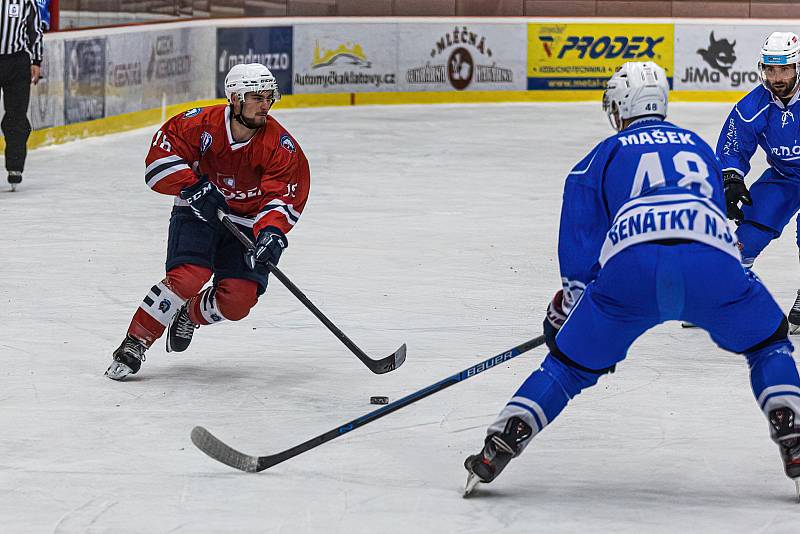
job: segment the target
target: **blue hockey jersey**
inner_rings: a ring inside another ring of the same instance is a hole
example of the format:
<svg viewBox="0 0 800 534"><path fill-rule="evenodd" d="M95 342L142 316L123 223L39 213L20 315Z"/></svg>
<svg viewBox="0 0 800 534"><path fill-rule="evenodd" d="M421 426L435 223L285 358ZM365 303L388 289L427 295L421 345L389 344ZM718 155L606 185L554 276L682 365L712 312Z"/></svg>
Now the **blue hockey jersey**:
<svg viewBox="0 0 800 534"><path fill-rule="evenodd" d="M717 145L717 152L723 170L734 170L745 177L750 170L750 160L759 145L767 155L768 164L784 177L800 179L800 104L798 100L800 93L794 95L786 106L762 85L759 85L735 105L724 124Z"/></svg>
<svg viewBox="0 0 800 534"><path fill-rule="evenodd" d="M695 133L659 119L646 118L635 121L621 132L603 141L575 166L566 179L561 216L558 249L564 296L564 309L568 313L585 288L596 276L603 264L620 251L632 245L656 240L683 239L702 242L722 250L739 259L739 253L725 214L725 202L719 162L711 148Z"/></svg>

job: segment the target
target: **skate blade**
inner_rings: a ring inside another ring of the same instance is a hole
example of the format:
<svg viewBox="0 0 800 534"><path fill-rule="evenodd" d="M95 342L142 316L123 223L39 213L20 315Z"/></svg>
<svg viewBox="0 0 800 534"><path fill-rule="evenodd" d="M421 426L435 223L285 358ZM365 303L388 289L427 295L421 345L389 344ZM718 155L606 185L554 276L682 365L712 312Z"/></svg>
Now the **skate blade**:
<svg viewBox="0 0 800 534"><path fill-rule="evenodd" d="M796 478L792 480L794 480L796 488L796 502L800 504L800 478Z"/></svg>
<svg viewBox="0 0 800 534"><path fill-rule="evenodd" d="M11 192L15 192L16 190L16 184L10 184Z"/></svg>
<svg viewBox="0 0 800 534"><path fill-rule="evenodd" d="M698 328L697 326L689 322L684 321L682 322L681 323L681 327L684 328Z"/></svg>
<svg viewBox="0 0 800 534"><path fill-rule="evenodd" d="M478 476L473 473L469 473L468 477L462 497L465 498L469 497L472 492L475 488L481 481Z"/></svg>
<svg viewBox="0 0 800 534"><path fill-rule="evenodd" d="M125 379L128 375L132 374L132 370L126 365L119 362L114 361L108 369L106 370L105 375L107 378L117 381L121 381Z"/></svg>

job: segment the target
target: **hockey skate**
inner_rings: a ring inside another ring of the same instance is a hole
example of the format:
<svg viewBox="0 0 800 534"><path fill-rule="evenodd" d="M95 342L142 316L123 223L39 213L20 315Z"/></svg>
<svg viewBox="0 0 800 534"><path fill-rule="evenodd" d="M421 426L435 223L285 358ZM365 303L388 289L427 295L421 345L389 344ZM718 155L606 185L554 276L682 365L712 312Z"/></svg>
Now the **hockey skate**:
<svg viewBox="0 0 800 534"><path fill-rule="evenodd" d="M7 179L12 191L16 191L16 187L22 182L22 172L18 171L9 171L8 174Z"/></svg>
<svg viewBox="0 0 800 534"><path fill-rule="evenodd" d="M122 380L131 374L136 374L145 360L144 352L148 349L144 344L130 335L126 335L126 337L118 348L113 352L113 361L105 373L105 376L114 380Z"/></svg>
<svg viewBox="0 0 800 534"><path fill-rule="evenodd" d="M800 290L798 290L796 299L788 315L788 319L790 330L790 334L795 335L800 334Z"/></svg>
<svg viewBox="0 0 800 534"><path fill-rule="evenodd" d="M194 332L199 326L192 322L189 316L188 309L188 305L184 304L171 320L168 330L168 334L166 340L166 348L167 352L182 352L186 350L191 342Z"/></svg>
<svg viewBox="0 0 800 534"><path fill-rule="evenodd" d="M503 433L493 433L486 438L483 450L477 454L469 456L465 461L464 465L469 473L463 496L468 497L479 482L490 483L498 476L510 461L518 453L520 443L531 437L532 431L530 426L518 417L512 417L507 423Z"/></svg>
<svg viewBox="0 0 800 534"><path fill-rule="evenodd" d="M795 413L789 408L784 407L773 410L769 412L769 421L772 427L773 433L772 438L778 444L786 475L795 482L798 500L800 503L800 426L795 426Z"/></svg>

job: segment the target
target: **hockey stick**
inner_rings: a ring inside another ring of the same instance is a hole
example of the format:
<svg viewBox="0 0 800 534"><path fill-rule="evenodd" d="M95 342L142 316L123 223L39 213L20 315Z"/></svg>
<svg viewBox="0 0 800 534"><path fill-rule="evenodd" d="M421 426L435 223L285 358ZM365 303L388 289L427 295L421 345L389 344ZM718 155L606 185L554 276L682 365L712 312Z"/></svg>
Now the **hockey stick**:
<svg viewBox="0 0 800 534"><path fill-rule="evenodd" d="M212 458L231 467L248 472L260 472L292 458L413 403L503 363L544 343L544 336L538 336L507 351L472 366L462 371L424 388L300 444L273 455L253 456L242 453L225 444L203 427L195 426L191 433L191 439L195 446Z"/></svg>
<svg viewBox="0 0 800 534"><path fill-rule="evenodd" d="M267 269L308 309L360 360L374 373L379 374L386 373L398 368L404 363L406 356L406 344L402 344L395 352L384 358L376 360L370 357L363 351L320 311L292 281L276 266L269 262L265 262ZM251 252L254 248L254 244L223 211L218 210L218 217L228 230Z"/></svg>

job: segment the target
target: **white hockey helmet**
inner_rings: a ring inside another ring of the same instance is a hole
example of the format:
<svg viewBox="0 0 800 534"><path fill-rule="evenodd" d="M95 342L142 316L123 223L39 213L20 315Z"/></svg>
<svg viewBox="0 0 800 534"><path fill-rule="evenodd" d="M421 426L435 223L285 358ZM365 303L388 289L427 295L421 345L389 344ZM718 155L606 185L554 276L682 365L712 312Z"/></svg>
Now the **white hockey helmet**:
<svg viewBox="0 0 800 534"><path fill-rule="evenodd" d="M782 65L798 63L800 60L800 40L796 34L792 32L773 32L767 39L760 50L761 63L765 65Z"/></svg>
<svg viewBox="0 0 800 534"><path fill-rule="evenodd" d="M236 93L240 102L244 101L245 94L251 92L260 92L271 91L273 102L279 101L281 97L275 77L267 67L258 63L253 63L249 64L238 64L233 66L225 77L225 93L229 102L232 103L231 96Z"/></svg>
<svg viewBox="0 0 800 534"><path fill-rule="evenodd" d="M800 61L800 39L794 32L772 32L763 45L760 52L759 71L763 84L768 90L772 91L767 81L764 69L765 65L787 65L794 64L796 73L795 82L795 86L800 79L800 69L797 65Z"/></svg>
<svg viewBox="0 0 800 534"><path fill-rule="evenodd" d="M669 84L666 73L657 63L649 62L627 62L620 66L608 81L603 96L603 109L606 113L613 128L618 131L622 129L622 120L641 116L654 115L666 117L668 100ZM618 113L619 123L615 120L615 113Z"/></svg>

